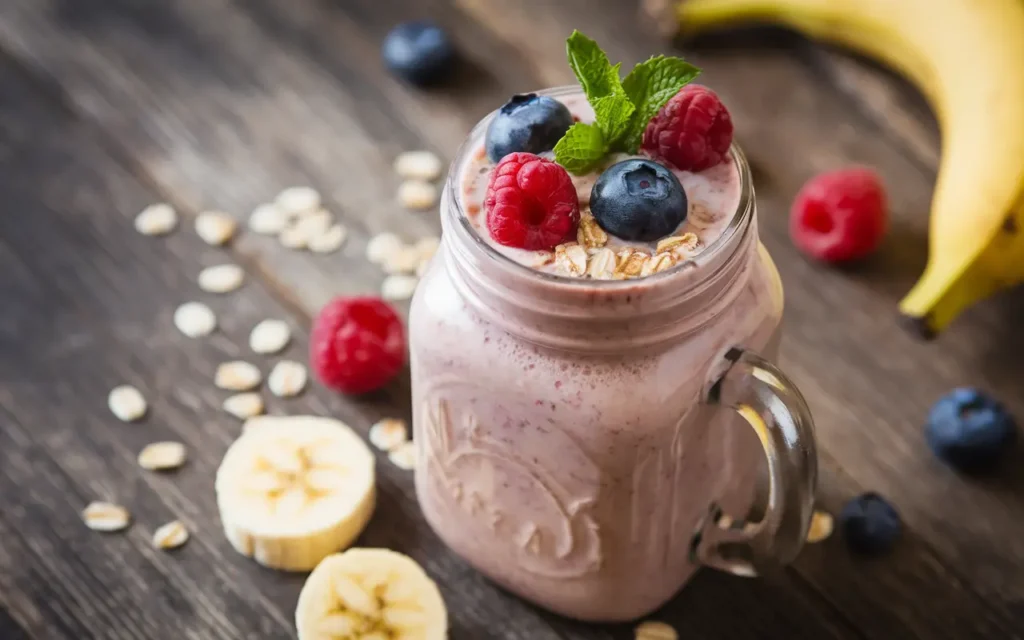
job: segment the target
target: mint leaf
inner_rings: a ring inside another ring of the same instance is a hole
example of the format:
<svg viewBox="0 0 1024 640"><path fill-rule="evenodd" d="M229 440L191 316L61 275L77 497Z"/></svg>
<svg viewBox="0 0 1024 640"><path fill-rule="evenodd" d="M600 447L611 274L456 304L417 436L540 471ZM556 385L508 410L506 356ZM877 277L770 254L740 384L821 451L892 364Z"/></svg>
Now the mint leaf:
<svg viewBox="0 0 1024 640"><path fill-rule="evenodd" d="M613 145L613 149L635 154L640 145L644 131L648 123L667 101L683 87L699 75L699 69L679 58L662 56L656 56L636 65L621 83L626 94L635 108L628 129L619 144Z"/></svg>
<svg viewBox="0 0 1024 640"><path fill-rule="evenodd" d="M596 115L596 121L609 145L614 147L631 129L632 116L635 111L635 107L623 93L622 95L610 95L593 99L591 103Z"/></svg>
<svg viewBox="0 0 1024 640"><path fill-rule="evenodd" d="M578 175L586 173L596 166L608 151L608 146L600 128L594 125L579 123L575 123L559 141L554 148L555 161L571 173Z"/></svg>
<svg viewBox="0 0 1024 640"><path fill-rule="evenodd" d="M601 131L606 142L611 146L631 130L631 119L635 110L620 81L620 64L612 65L597 43L578 31L574 31L567 41L567 54L569 63L595 112L597 126Z"/></svg>
<svg viewBox="0 0 1024 640"><path fill-rule="evenodd" d="M575 29L567 41L566 47L569 64L589 101L613 94L625 95L619 76L620 65L612 65L605 54L597 43Z"/></svg>
<svg viewBox="0 0 1024 640"><path fill-rule="evenodd" d="M594 168L608 152L617 151L636 153L647 124L663 105L685 85L699 74L698 69L681 59L662 56L657 56L635 66L625 79L620 79L620 64L612 65L597 43L578 31L573 31L566 44L568 61L595 113L594 125L579 123L574 124L554 148L556 161L574 174L584 173Z"/></svg>

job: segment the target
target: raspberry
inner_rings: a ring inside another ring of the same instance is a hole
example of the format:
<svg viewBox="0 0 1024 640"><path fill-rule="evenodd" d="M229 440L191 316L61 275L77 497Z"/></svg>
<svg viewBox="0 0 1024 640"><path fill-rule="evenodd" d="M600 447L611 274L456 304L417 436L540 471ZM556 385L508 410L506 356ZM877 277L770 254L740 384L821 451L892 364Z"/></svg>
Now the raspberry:
<svg viewBox="0 0 1024 640"><path fill-rule="evenodd" d="M388 304L374 297L335 298L322 308L313 325L310 352L311 365L321 382L326 386L341 392L353 394L369 392L382 387L400 371L405 359L405 339L401 320Z"/></svg>
<svg viewBox="0 0 1024 640"><path fill-rule="evenodd" d="M502 245L532 250L550 250L575 233L580 217L577 191L569 175L560 165L533 154L520 152L507 155L494 168L486 193L487 227L493 239Z"/></svg>
<svg viewBox="0 0 1024 640"><path fill-rule="evenodd" d="M880 243L887 227L886 195L879 178L871 169L856 167L821 174L811 179L801 188L792 206L790 217L790 234L796 246L811 257L828 262L842 262L862 258L876 249Z"/></svg>
<svg viewBox="0 0 1024 640"><path fill-rule="evenodd" d="M714 166L724 161L733 137L733 124L729 113L716 94L705 86L691 84L685 86L663 106L647 125L643 137L642 148L654 157L666 161L679 170L697 172Z"/></svg>

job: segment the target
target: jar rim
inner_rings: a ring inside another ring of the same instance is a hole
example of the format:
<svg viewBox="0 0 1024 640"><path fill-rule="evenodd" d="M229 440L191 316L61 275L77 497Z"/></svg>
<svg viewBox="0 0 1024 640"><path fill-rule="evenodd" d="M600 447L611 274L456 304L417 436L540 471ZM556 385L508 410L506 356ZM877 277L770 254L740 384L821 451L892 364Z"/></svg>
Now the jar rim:
<svg viewBox="0 0 1024 640"><path fill-rule="evenodd" d="M544 272L523 264L496 250L474 228L464 209L459 184L463 165L474 151L498 109L494 109L477 123L457 150L447 176L441 214L447 229L451 229L487 260L523 277L539 279L547 285L576 292L583 288L597 289L603 292L612 293L617 290L627 290L636 286L639 279L647 283L656 283L669 279L689 266L700 266L712 262L730 247L737 248L741 243L733 241L743 236L753 217L754 195L749 165L741 149L735 141L730 145L729 156L736 167L740 178L740 193L736 209L722 233L699 253L670 269L638 279L608 280L576 278L555 273ZM581 94L583 89L578 85L565 85L532 92L538 95L557 97ZM691 283L687 290L701 288L702 282Z"/></svg>

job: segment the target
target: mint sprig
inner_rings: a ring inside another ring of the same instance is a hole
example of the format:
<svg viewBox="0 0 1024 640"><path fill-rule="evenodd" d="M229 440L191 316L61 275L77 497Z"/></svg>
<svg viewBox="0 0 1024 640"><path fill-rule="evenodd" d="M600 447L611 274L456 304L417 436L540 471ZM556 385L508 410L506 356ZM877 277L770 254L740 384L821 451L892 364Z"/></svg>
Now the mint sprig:
<svg viewBox="0 0 1024 640"><path fill-rule="evenodd" d="M620 64L612 65L597 43L575 30L567 40L567 55L570 65L595 113L595 125L576 123L554 147L555 160L572 173L579 175L594 169L609 152L637 153L643 133L649 121L668 100L701 72L680 58L657 56L636 65L624 79L620 79Z"/></svg>

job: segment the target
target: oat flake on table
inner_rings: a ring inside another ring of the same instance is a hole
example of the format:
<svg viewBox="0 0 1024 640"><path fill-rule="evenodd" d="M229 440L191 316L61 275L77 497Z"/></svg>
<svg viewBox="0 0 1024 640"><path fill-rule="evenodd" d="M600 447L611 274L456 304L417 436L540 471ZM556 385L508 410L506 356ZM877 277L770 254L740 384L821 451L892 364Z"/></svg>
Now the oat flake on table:
<svg viewBox="0 0 1024 640"><path fill-rule="evenodd" d="M389 452L408 441L408 429L405 421L393 418L386 418L377 422L370 428L368 436L370 442L380 450Z"/></svg>
<svg viewBox="0 0 1024 640"><path fill-rule="evenodd" d="M264 235L278 235L287 225L287 217L277 206L272 203L265 203L257 206L250 215L248 222L249 229L256 233Z"/></svg>
<svg viewBox="0 0 1024 640"><path fill-rule="evenodd" d="M111 412L120 420L126 422L133 422L143 417L147 410L147 403L139 390L131 385L121 385L111 390L108 396L108 406Z"/></svg>
<svg viewBox="0 0 1024 640"><path fill-rule="evenodd" d="M249 342L250 348L255 352L261 354L272 354L280 352L288 345L291 335L289 326L285 321L277 319L265 319L257 324L250 333Z"/></svg>
<svg viewBox="0 0 1024 640"><path fill-rule="evenodd" d="M379 265L383 265L391 254L401 250L404 246L401 240L395 234L388 232L384 232L373 236L369 241L366 248L366 258L372 263Z"/></svg>
<svg viewBox="0 0 1024 640"><path fill-rule="evenodd" d="M164 235L174 230L178 220L176 211L172 206L166 203L157 203L148 206L137 215L134 221L134 225L137 231L142 234L152 236Z"/></svg>
<svg viewBox="0 0 1024 640"><path fill-rule="evenodd" d="M416 464L416 447L414 441L406 441L389 452L389 460L398 467L405 470L411 470L415 468Z"/></svg>
<svg viewBox="0 0 1024 640"><path fill-rule="evenodd" d="M675 629L666 623L657 621L648 621L642 623L635 628L635 640L678 640L678 634Z"/></svg>
<svg viewBox="0 0 1024 640"><path fill-rule="evenodd" d="M307 239L307 245L310 252L324 254L331 253L339 249L344 242L347 236L347 229L339 224L334 224L322 233L315 234Z"/></svg>
<svg viewBox="0 0 1024 640"><path fill-rule="evenodd" d="M128 510L121 506L113 503L101 501L93 501L82 512L82 519L89 528L96 531L111 532L123 530L130 524L131 518Z"/></svg>
<svg viewBox="0 0 1024 640"><path fill-rule="evenodd" d="M186 449L182 443L173 441L163 441L149 444L140 451L137 460L139 465L146 470L159 471L176 469L184 464L186 457Z"/></svg>
<svg viewBox="0 0 1024 640"><path fill-rule="evenodd" d="M305 366L298 362L289 360L282 360L276 364L268 376L268 387L273 394L279 397L292 397L302 392L306 385L308 378Z"/></svg>
<svg viewBox="0 0 1024 640"><path fill-rule="evenodd" d="M235 417L244 420L262 414L264 410L264 403L259 393L253 392L246 392L230 396L224 400L222 407L226 412Z"/></svg>
<svg viewBox="0 0 1024 640"><path fill-rule="evenodd" d="M223 363L219 365L215 373L214 383L218 388L235 391L248 391L258 386L262 380L262 375L256 366L248 362L237 360Z"/></svg>
<svg viewBox="0 0 1024 640"><path fill-rule="evenodd" d="M333 223L333 215L325 209L320 208L312 211L296 219L293 223L301 232L306 239L308 244L315 236L326 233Z"/></svg>
<svg viewBox="0 0 1024 640"><path fill-rule="evenodd" d="M185 303L178 307L174 313L173 322L180 332L189 337L194 338L207 336L213 332L217 325L216 317L211 309L205 304L193 301Z"/></svg>
<svg viewBox="0 0 1024 640"><path fill-rule="evenodd" d="M235 290L240 287L244 279L244 271L236 264L220 264L203 269L199 274L197 280L199 287L204 291L212 293L227 293Z"/></svg>
<svg viewBox="0 0 1024 640"><path fill-rule="evenodd" d="M287 217L299 216L315 210L321 206L322 200L320 193L310 186L294 186L282 190L276 197L274 201L275 206Z"/></svg>
<svg viewBox="0 0 1024 640"><path fill-rule="evenodd" d="M289 225L281 231L278 237L280 244L287 249L298 250L306 249L308 245L308 239L303 229L296 225Z"/></svg>
<svg viewBox="0 0 1024 640"><path fill-rule="evenodd" d="M382 266L385 273L392 274L407 274L414 273L420 262L420 254L414 247L402 245L396 250L391 252L385 259Z"/></svg>
<svg viewBox="0 0 1024 640"><path fill-rule="evenodd" d="M406 180L398 187L397 199L400 205L404 208L414 210L426 210L431 208L437 203L439 192L437 187L430 183L419 180Z"/></svg>
<svg viewBox="0 0 1024 640"><path fill-rule="evenodd" d="M234 236L238 223L228 214L216 211L206 211L197 216L195 222L195 229L200 238L209 245L218 246L225 244Z"/></svg>
<svg viewBox="0 0 1024 640"><path fill-rule="evenodd" d="M382 284L381 291L381 295L385 300L396 301L407 300L412 297L418 284L419 279L415 276L400 274L394 274L386 277Z"/></svg>
<svg viewBox="0 0 1024 640"><path fill-rule="evenodd" d="M160 527L154 532L152 540L154 546L159 549L168 550L178 548L187 542L189 538L189 533L184 524L177 520L175 520Z"/></svg>
<svg viewBox="0 0 1024 640"><path fill-rule="evenodd" d="M442 160L435 154L429 151L419 150L404 152L397 157L394 163L394 172L403 179L416 179L429 182L437 179L442 175L443 167Z"/></svg>

